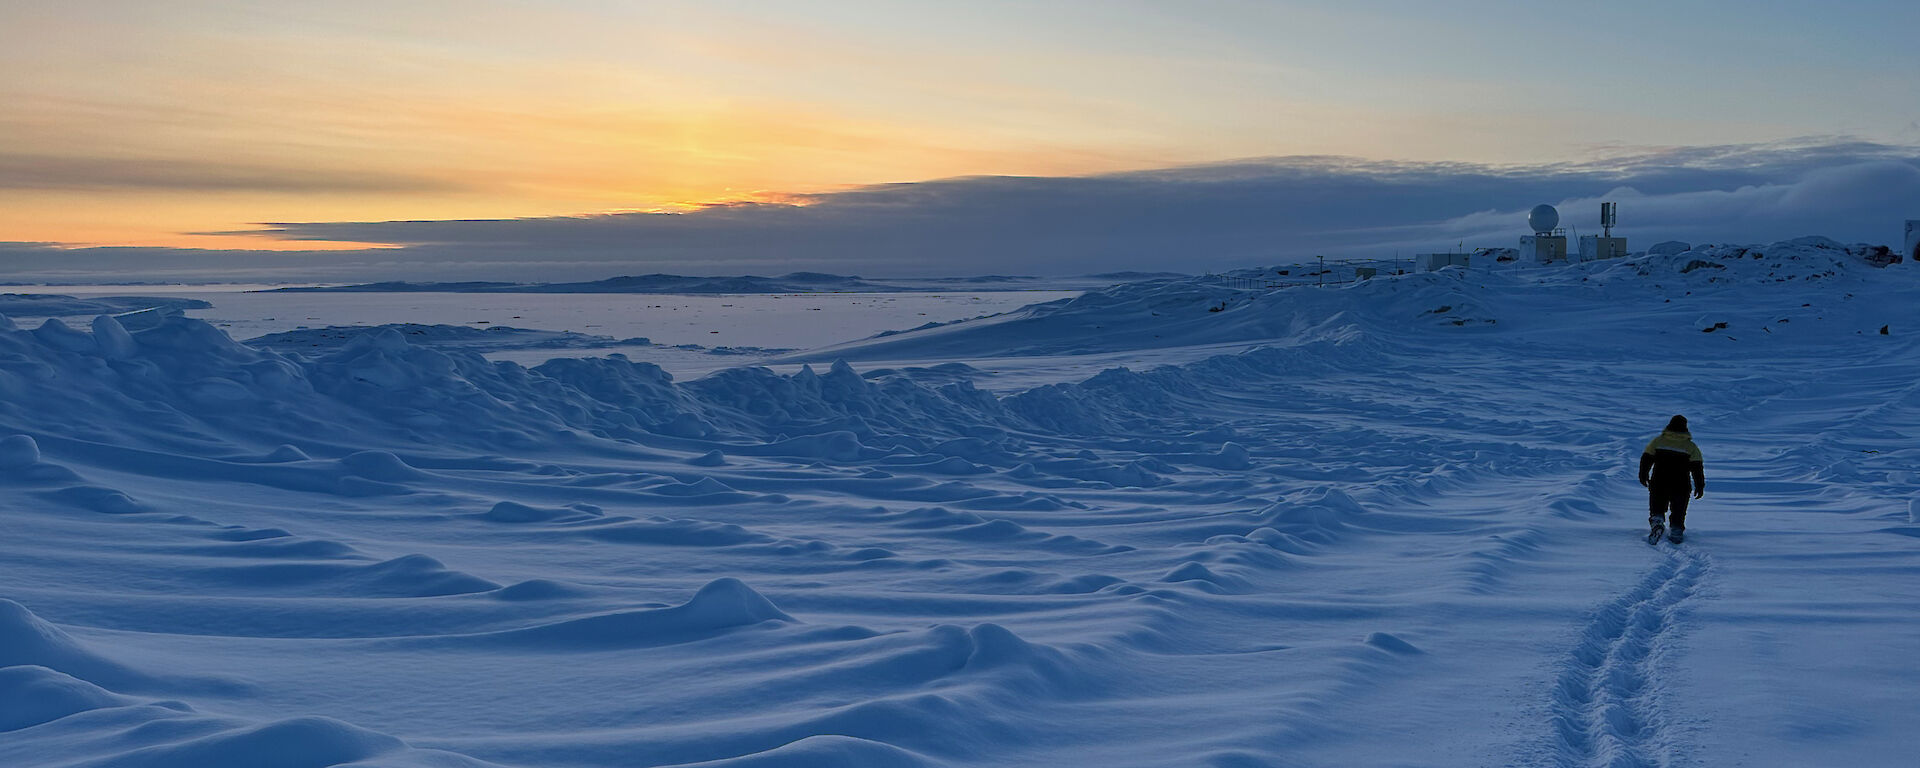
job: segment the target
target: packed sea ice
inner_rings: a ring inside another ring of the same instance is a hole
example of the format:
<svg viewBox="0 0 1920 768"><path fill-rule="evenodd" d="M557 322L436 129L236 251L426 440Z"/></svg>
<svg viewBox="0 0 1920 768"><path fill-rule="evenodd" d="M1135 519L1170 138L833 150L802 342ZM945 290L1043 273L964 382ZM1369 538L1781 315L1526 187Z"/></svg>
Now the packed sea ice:
<svg viewBox="0 0 1920 768"><path fill-rule="evenodd" d="M787 369L735 368L685 382L627 356L558 359L528 367L398 328L365 329L325 344L250 346L187 316L0 329L0 766L1435 766L1904 765L1920 750L1911 722L1920 658L1920 266L1812 237L1763 247L1701 246L1588 265L1458 268L1336 287L1247 290L1207 277L1127 283L1001 315L791 354ZM1645 493L1633 479L1640 447L1676 412L1691 419L1709 479L1682 546L1644 544Z"/></svg>

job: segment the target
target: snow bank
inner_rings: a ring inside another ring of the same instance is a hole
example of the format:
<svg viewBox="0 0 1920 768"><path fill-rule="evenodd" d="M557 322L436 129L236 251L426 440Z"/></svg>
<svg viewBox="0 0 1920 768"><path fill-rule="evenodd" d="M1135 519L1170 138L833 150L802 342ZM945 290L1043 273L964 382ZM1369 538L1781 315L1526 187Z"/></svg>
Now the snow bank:
<svg viewBox="0 0 1920 768"><path fill-rule="evenodd" d="M27 317L59 317L126 313L147 310L154 310L178 315L182 310L211 308L211 304L202 300L152 296L109 296L78 298L71 296L52 294L22 294L0 293L0 316Z"/></svg>

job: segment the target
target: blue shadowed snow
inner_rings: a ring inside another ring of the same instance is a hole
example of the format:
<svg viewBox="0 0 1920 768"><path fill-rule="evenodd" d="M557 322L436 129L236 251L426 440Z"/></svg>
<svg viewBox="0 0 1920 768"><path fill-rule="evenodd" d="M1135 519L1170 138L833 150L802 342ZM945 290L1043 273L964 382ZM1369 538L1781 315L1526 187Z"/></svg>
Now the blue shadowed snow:
<svg viewBox="0 0 1920 768"><path fill-rule="evenodd" d="M599 343L553 332L418 325L333 328L244 343L181 315L0 326L0 766L439 766L1894 765L1920 750L1907 716L1920 685L1920 536L1915 536L1920 454L1920 268L1881 250L1806 239L1766 246L1662 244L1652 256L1544 269L1503 264L1334 287L1255 291L1163 275L1009 313L866 339L686 381L630 357L563 358L530 367L481 356L504 345ZM1687 414L1707 461L1708 493L1691 511L1686 545L1644 544L1645 497L1633 474L1640 447L1675 413Z"/></svg>

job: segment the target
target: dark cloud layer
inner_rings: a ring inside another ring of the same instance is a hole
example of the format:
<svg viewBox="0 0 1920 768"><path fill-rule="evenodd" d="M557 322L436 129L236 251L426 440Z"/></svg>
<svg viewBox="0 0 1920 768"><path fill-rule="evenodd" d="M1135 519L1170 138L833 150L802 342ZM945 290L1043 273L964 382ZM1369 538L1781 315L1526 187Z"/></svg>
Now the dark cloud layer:
<svg viewBox="0 0 1920 768"><path fill-rule="evenodd" d="M290 240L385 242L402 248L374 251L284 254L136 249L51 250L43 246L0 247L0 277L55 268L68 275L113 264L137 273L166 265L203 274L231 270L233 279L476 279L555 280L658 271L701 274L810 270L882 276L985 273L1072 274L1132 269L1202 271L1327 256L1389 256L1455 246L1513 245L1524 232L1524 212L1539 201L1561 205L1563 226L1596 231L1599 200L1619 201L1621 229L1635 248L1672 238L1698 242L1763 242L1817 233L1845 241L1887 242L1899 236L1901 218L1920 217L1920 150L1856 142L1800 142L1791 144L1680 148L1621 154L1590 162L1516 168L1450 163L1375 162L1325 157L1280 158L1087 177L978 177L875 186L814 196L807 205L735 204L676 214L645 213L506 220L290 223L270 225L272 234Z"/></svg>

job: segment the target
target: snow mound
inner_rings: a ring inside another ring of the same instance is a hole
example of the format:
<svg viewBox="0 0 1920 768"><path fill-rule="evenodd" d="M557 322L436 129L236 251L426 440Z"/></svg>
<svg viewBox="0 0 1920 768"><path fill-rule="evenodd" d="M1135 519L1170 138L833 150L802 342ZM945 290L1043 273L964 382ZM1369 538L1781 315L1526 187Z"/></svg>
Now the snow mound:
<svg viewBox="0 0 1920 768"><path fill-rule="evenodd" d="M391 482L402 482L426 478L426 474L412 467L390 451L359 451L340 459L341 466L352 474L370 479Z"/></svg>
<svg viewBox="0 0 1920 768"><path fill-rule="evenodd" d="M151 508L139 502L120 490L99 486L82 485L60 489L46 495L52 498L75 507L103 514L118 515L137 514L152 511Z"/></svg>
<svg viewBox="0 0 1920 768"><path fill-rule="evenodd" d="M111 360L123 360L134 356L137 350L136 345L125 326L112 316L100 315L93 320L90 327L95 341L104 357Z"/></svg>
<svg viewBox="0 0 1920 768"><path fill-rule="evenodd" d="M1384 632L1374 632L1367 635L1362 642L1366 644L1394 654L1410 655L1422 653L1419 648L1392 634Z"/></svg>
<svg viewBox="0 0 1920 768"><path fill-rule="evenodd" d="M863 768L867 766L885 766L903 768L918 768L939 764L907 750L883 742L843 735L814 735L775 748L738 757L694 763L682 763L668 768Z"/></svg>
<svg viewBox="0 0 1920 768"><path fill-rule="evenodd" d="M591 518L595 515L571 508L547 508L535 507L510 501L502 501L497 503L481 516L485 519L496 522L513 523L549 522L558 520Z"/></svg>
<svg viewBox="0 0 1920 768"><path fill-rule="evenodd" d="M0 599L0 667L27 666L44 667L107 689L122 690L138 690L157 687L158 678L131 669L90 650L66 632L36 616L24 606L11 600Z"/></svg>
<svg viewBox="0 0 1920 768"><path fill-rule="evenodd" d="M728 577L711 581L684 604L666 608L610 613L524 629L504 631L472 639L539 650L587 650L652 647L700 640L732 630L768 623L791 623L795 620L740 580Z"/></svg>
<svg viewBox="0 0 1920 768"><path fill-rule="evenodd" d="M24 469L40 462L40 453L37 443L29 435L11 435L0 439L0 471Z"/></svg>
<svg viewBox="0 0 1920 768"><path fill-rule="evenodd" d="M291 562L251 562L239 565L217 565L182 571L203 582L208 591L272 592L305 595L327 595L372 598L417 598L489 592L498 589L501 585L460 571L451 570L436 559L419 553L371 563L363 563L356 554L350 560L313 562L307 559L337 552L340 545L322 542L320 551L310 547L280 547L270 553L276 558Z"/></svg>
<svg viewBox="0 0 1920 768"><path fill-rule="evenodd" d="M571 585L551 580L541 579L534 579L521 582L502 588L492 595L498 599L512 601L552 600L584 596L591 593L587 590Z"/></svg>
<svg viewBox="0 0 1920 768"><path fill-rule="evenodd" d="M0 667L0 734L48 722L81 712L122 705L130 700L90 683L44 666L27 664Z"/></svg>
<svg viewBox="0 0 1920 768"><path fill-rule="evenodd" d="M278 446L262 458L267 462L291 462L312 460L309 455L296 446L285 444Z"/></svg>

